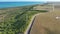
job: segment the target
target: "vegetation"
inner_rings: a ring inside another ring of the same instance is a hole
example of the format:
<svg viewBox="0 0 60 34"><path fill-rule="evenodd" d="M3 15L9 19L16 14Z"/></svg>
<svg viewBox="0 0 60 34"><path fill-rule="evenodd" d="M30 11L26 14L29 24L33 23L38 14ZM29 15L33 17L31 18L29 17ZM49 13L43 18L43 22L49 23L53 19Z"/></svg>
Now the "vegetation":
<svg viewBox="0 0 60 34"><path fill-rule="evenodd" d="M1 18L0 20L1 20L3 21L0 21L0 34L14 34L23 33L26 29L27 25L28 26L31 19L33 15L41 12L47 12L44 10L33 10L33 7L35 6L29 6L25 7L13 8L1 9L0 10L0 18L2 17L2 19Z"/></svg>

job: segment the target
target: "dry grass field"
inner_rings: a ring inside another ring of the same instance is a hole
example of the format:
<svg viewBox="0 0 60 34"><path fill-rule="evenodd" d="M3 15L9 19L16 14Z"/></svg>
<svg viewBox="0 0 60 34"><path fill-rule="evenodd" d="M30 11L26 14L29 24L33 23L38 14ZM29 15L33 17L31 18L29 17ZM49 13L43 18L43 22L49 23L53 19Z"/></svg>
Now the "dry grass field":
<svg viewBox="0 0 60 34"><path fill-rule="evenodd" d="M60 8L56 7L55 6L54 11L49 12L45 13L42 13L36 16L34 23L31 29L30 34L60 34L60 18L56 19L56 17L60 17Z"/></svg>

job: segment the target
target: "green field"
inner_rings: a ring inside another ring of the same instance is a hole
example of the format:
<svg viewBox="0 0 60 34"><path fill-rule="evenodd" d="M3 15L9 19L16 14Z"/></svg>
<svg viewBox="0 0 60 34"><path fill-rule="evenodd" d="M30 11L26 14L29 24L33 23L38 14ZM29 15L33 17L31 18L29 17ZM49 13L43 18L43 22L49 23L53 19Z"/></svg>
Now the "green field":
<svg viewBox="0 0 60 34"><path fill-rule="evenodd" d="M44 10L33 10L33 7L35 6L27 6L23 7L19 7L13 8L8 8L4 9L6 8L0 9L0 34L14 34L23 33L26 29L30 22L33 15L39 13L44 12L48 12Z"/></svg>

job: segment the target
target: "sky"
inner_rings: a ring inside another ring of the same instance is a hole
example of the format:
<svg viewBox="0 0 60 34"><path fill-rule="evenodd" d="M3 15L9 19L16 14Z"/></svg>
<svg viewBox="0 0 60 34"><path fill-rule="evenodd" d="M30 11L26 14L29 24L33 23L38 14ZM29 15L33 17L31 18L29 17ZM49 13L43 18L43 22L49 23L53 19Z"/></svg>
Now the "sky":
<svg viewBox="0 0 60 34"><path fill-rule="evenodd" d="M60 0L0 0L0 2L17 2L24 1L28 1L31 2L29 1L36 2L60 2Z"/></svg>

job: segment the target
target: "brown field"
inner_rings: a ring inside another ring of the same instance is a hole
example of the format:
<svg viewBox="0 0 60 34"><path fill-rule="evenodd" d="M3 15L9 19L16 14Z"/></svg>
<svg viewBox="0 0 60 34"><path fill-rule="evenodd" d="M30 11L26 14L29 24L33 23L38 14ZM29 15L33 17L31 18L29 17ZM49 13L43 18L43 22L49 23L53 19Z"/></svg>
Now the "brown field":
<svg viewBox="0 0 60 34"><path fill-rule="evenodd" d="M55 7L54 10L54 11L49 12L40 14L36 16L34 23L31 29L30 34L60 34L60 18L58 19L55 18L58 16L60 17L60 8Z"/></svg>

